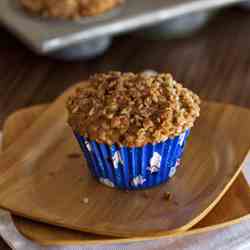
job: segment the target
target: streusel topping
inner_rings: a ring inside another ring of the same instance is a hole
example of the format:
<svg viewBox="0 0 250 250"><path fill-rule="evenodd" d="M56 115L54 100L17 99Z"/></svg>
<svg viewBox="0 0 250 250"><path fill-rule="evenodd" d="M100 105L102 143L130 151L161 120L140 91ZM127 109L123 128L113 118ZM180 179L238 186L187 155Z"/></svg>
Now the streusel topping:
<svg viewBox="0 0 250 250"><path fill-rule="evenodd" d="M88 84L83 85L76 89L75 95L70 97L67 102L67 108L69 112L69 123L73 130L92 140L107 144L117 144L122 146L139 147L149 143L156 143L162 141L180 134L187 129L192 127L200 111L200 100L198 96L175 81L170 74L159 74L151 76L141 74L110 72L105 74L96 74L88 80Z"/></svg>
<svg viewBox="0 0 250 250"><path fill-rule="evenodd" d="M69 19L76 19L80 17L97 15L101 13L109 10L121 3L122 0L20 0L21 4L30 11L40 15L45 16L55 17Z"/></svg>

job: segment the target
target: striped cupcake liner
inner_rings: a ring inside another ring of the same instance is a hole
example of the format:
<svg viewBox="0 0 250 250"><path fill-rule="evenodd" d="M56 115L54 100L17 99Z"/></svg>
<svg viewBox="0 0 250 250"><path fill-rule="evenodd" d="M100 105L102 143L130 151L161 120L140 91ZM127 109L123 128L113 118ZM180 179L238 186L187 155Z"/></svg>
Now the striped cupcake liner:
<svg viewBox="0 0 250 250"><path fill-rule="evenodd" d="M88 164L89 169L94 177L107 186L128 190L135 190L153 187L165 182L175 174L176 170L179 165L190 130L188 130L180 135L162 142L154 144L148 144L142 147L122 147L114 144L112 145L100 144L95 141L91 141L77 133L75 133L76 138L80 145Z"/></svg>

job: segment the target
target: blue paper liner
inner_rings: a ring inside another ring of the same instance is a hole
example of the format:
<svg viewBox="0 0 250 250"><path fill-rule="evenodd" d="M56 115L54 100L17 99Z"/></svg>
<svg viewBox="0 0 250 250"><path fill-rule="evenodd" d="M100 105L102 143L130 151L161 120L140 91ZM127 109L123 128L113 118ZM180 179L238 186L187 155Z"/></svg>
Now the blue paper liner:
<svg viewBox="0 0 250 250"><path fill-rule="evenodd" d="M133 190L144 189L156 186L166 181L174 175L178 166L180 165L180 161L182 156L187 139L190 133L190 128L180 135L162 142L154 144L148 144L142 147L123 147L115 145L109 145L97 143L96 141L91 141L77 133L75 133L76 138L80 145L88 164L88 166L93 176L94 176L102 183L110 187L114 187L127 190Z"/></svg>

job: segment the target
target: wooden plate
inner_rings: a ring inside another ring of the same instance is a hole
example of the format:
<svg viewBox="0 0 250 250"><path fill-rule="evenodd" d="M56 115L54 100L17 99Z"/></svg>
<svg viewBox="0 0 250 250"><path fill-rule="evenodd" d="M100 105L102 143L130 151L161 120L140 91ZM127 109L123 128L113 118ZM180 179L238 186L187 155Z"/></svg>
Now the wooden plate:
<svg viewBox="0 0 250 250"><path fill-rule="evenodd" d="M61 228L33 221L16 216L13 216L14 223L19 231L25 236L43 245L66 245L89 244L127 242L135 239L129 238L125 239L94 235ZM209 214L191 229L192 233L200 232L200 230L211 230L218 226L223 226L228 224L237 222L241 218L249 214L250 212L250 189L241 172L239 176L221 200ZM9 145L13 143L20 133L22 131L29 127L39 116L43 112L49 107L44 105L29 108L21 110L11 115L6 121L4 126L3 146L5 150Z"/></svg>
<svg viewBox="0 0 250 250"><path fill-rule="evenodd" d="M179 170L176 177L169 183L147 191L147 196L143 191L129 193L107 188L97 183L89 175L81 159L68 157L71 154L77 152L78 147L74 142L70 129L65 124L66 117L63 106L66 96L64 95L48 108L32 126L3 154L0 160L1 171L0 182L0 205L14 213L37 220L73 229L100 234L125 237L146 236L163 236L185 230L191 227L205 216L221 198L240 172L243 161L249 149L250 135L245 132L250 124L249 111L242 109L236 111L234 107L216 104L210 105L204 104L202 108L203 114L197 123L184 158L184 167ZM173 197L172 202L164 201L163 196L166 191L170 191ZM90 198L88 204L81 204L82 196ZM242 124L239 130L238 124Z"/></svg>
<svg viewBox="0 0 250 250"><path fill-rule="evenodd" d="M230 224L235 223L244 218L248 218L250 213L250 190L249 186L245 180L242 172L221 200L209 214L190 230L185 233L190 233L194 234L199 232L212 230L217 227L221 227ZM115 238L104 236L99 236L75 231L49 225L33 221L16 216L13 216L13 220L18 230L25 236L43 245L62 245L101 244L128 242L135 240L141 240L136 238L126 238L128 239ZM6 121L4 126L3 146L5 150L9 145L13 143L20 133L27 128L38 118L40 114L46 110L48 106L44 105L29 108L21 110L11 115ZM140 239L143 240L150 239L150 237Z"/></svg>

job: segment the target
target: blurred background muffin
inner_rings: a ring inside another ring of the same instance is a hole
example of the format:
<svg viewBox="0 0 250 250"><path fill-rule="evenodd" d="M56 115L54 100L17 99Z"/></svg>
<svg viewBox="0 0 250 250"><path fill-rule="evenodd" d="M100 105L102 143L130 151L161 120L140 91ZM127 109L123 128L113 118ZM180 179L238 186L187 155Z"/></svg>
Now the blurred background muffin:
<svg viewBox="0 0 250 250"><path fill-rule="evenodd" d="M35 0L37 1L31 0L20 0L25 9L29 11L39 15L59 18L70 19L77 19L81 17L92 16L100 14L111 9L120 4L123 0L64 0Z"/></svg>

